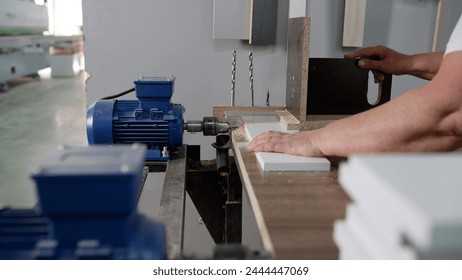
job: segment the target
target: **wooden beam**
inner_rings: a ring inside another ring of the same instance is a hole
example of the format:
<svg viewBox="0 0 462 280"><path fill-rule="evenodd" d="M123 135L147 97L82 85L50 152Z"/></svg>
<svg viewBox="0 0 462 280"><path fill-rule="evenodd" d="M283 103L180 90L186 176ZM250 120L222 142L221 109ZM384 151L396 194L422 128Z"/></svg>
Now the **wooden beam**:
<svg viewBox="0 0 462 280"><path fill-rule="evenodd" d="M345 8L344 19L343 34L342 47L363 47L364 28L366 8L366 0L345 0Z"/></svg>
<svg viewBox="0 0 462 280"><path fill-rule="evenodd" d="M279 110L285 110L285 107L269 106L231 106L213 105L212 108L212 116L221 119L225 119L226 117L226 112L273 112Z"/></svg>
<svg viewBox="0 0 462 280"><path fill-rule="evenodd" d="M432 49L433 52L440 51L445 51L447 41L448 21L450 10L452 0L438 0L438 4L437 13L435 21L435 25L433 42Z"/></svg>

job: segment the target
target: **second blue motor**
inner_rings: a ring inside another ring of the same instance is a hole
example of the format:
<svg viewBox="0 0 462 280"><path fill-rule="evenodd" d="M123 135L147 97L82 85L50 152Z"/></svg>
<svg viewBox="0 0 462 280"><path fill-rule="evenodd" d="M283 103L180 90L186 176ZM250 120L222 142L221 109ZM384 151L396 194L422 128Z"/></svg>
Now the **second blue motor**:
<svg viewBox="0 0 462 280"><path fill-rule="evenodd" d="M100 100L91 105L87 114L87 135L89 144L113 144L144 143L148 146L147 160L166 161L170 159L169 155L169 151L174 151L183 144L183 116L184 108L179 104L175 104L171 103L171 99L174 89L174 77L143 77L134 81L135 87L135 93L138 100Z"/></svg>

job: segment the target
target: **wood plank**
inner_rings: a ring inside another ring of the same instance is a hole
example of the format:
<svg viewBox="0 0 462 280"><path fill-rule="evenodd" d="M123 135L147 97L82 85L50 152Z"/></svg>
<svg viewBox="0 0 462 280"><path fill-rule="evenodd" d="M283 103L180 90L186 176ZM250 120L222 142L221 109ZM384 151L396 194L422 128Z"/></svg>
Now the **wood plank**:
<svg viewBox="0 0 462 280"><path fill-rule="evenodd" d="M226 112L272 112L278 110L285 110L285 107L279 106L233 106L217 105L213 105L212 108L212 116L221 119L225 119L226 117Z"/></svg>
<svg viewBox="0 0 462 280"><path fill-rule="evenodd" d="M246 165L245 161L248 156L248 153L242 153L240 146L242 146L242 141L247 141L243 127L241 127L232 132L232 148L234 153L242 184L243 184L243 192L246 192L250 202L250 205L254 213L255 218L262 242L263 248L266 252L275 257L275 253L271 239L269 233L262 215L262 212L253 188L248 174Z"/></svg>
<svg viewBox="0 0 462 280"><path fill-rule="evenodd" d="M337 177L338 165L334 164L331 172L318 172L314 171L298 172L264 172L259 166L254 152L248 151L248 141L243 126L232 132L232 144L244 189L248 194L261 236L264 248L266 250L278 259L338 259L338 251L333 241L333 224L335 220L344 218L345 206L350 200L341 187L337 184Z"/></svg>
<svg viewBox="0 0 462 280"><path fill-rule="evenodd" d="M299 130L302 131L310 130L314 130L322 128L326 126L330 123L338 119L340 119L348 116L346 115L308 115L306 121L300 123L300 127Z"/></svg>
<svg viewBox="0 0 462 280"><path fill-rule="evenodd" d="M278 0L250 0L251 5L250 12L250 35L249 44L258 45L275 44L276 42L277 19L278 9Z"/></svg>
<svg viewBox="0 0 462 280"><path fill-rule="evenodd" d="M308 84L309 49L310 17L302 17L300 18L290 18L288 24L288 39L287 62L286 93L286 102L287 110L293 114L299 121L305 121L307 112L306 111Z"/></svg>
<svg viewBox="0 0 462 280"><path fill-rule="evenodd" d="M345 0L345 4L344 21L343 30L342 47L362 47L363 45L364 30L366 7L366 0Z"/></svg>
<svg viewBox="0 0 462 280"><path fill-rule="evenodd" d="M276 113L281 124L286 130L300 130L300 121L293 116L289 111L285 110L278 110L280 111L276 111Z"/></svg>
<svg viewBox="0 0 462 280"><path fill-rule="evenodd" d="M435 25L433 42L432 49L433 52L444 51L446 47L447 40L448 40L447 36L448 28L448 22L450 11L451 4L452 0L438 0L438 4L437 13L435 20Z"/></svg>

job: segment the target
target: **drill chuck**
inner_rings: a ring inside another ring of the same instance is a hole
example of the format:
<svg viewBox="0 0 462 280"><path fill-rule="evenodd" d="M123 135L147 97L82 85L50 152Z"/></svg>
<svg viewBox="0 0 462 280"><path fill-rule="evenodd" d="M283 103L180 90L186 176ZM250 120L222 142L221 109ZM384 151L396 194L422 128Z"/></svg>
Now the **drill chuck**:
<svg viewBox="0 0 462 280"><path fill-rule="evenodd" d="M183 125L183 129L189 132L203 132L203 135L207 136L212 135L217 135L221 133L225 133L229 131L230 126L228 122L220 120L215 117L204 117L202 121L195 120L186 122Z"/></svg>

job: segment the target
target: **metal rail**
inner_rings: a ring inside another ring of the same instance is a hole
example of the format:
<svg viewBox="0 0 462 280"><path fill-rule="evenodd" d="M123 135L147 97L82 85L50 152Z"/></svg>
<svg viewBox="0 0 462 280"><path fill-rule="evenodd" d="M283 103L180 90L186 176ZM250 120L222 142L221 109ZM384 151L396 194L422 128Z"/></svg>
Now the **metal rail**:
<svg viewBox="0 0 462 280"><path fill-rule="evenodd" d="M184 233L185 202L186 188L186 167L187 159L186 154L187 146L183 145L179 150L178 154L175 154L169 162L166 170L163 189L158 216L158 218L166 225L167 247L167 256L170 260L181 256L183 247Z"/></svg>

